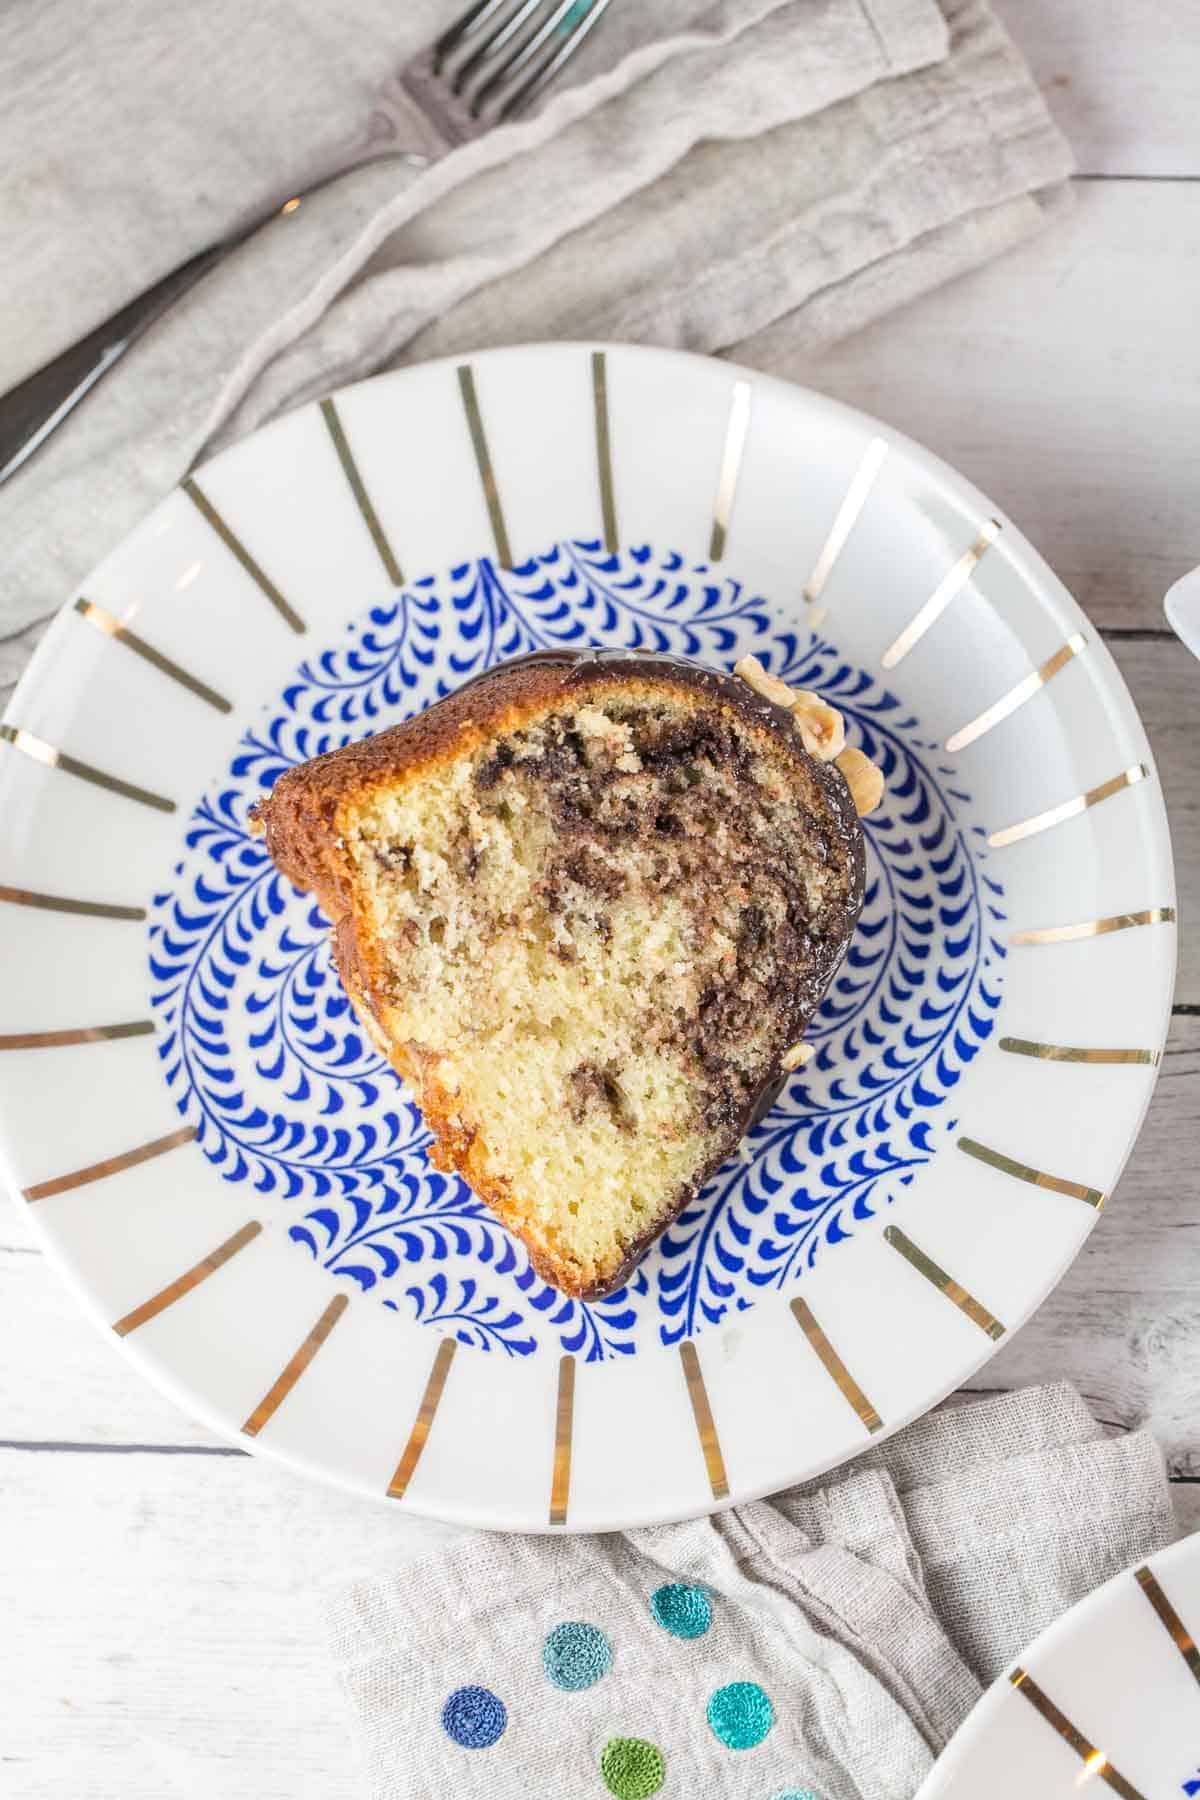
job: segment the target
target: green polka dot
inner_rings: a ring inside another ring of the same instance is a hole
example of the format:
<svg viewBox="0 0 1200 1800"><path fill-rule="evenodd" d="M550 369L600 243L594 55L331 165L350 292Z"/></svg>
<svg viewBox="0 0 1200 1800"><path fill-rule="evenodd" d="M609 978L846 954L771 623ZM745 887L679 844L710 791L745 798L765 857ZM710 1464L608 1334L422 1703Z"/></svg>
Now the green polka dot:
<svg viewBox="0 0 1200 1800"><path fill-rule="evenodd" d="M647 1741L634 1738L613 1738L606 1746L600 1758L600 1770L606 1786L616 1800L647 1800L659 1791L665 1779L665 1765L663 1757L657 1747Z"/></svg>
<svg viewBox="0 0 1200 1800"><path fill-rule="evenodd" d="M682 1639L693 1639L702 1635L709 1629L712 1618L711 1601L703 1588L687 1584L671 1583L658 1587L651 1597L651 1609L656 1620L665 1630Z"/></svg>
<svg viewBox="0 0 1200 1800"><path fill-rule="evenodd" d="M773 1707L767 1695L758 1684L750 1682L736 1682L716 1690L709 1701L707 1712L708 1723L720 1741L733 1750L744 1750L756 1746L766 1737L774 1721Z"/></svg>

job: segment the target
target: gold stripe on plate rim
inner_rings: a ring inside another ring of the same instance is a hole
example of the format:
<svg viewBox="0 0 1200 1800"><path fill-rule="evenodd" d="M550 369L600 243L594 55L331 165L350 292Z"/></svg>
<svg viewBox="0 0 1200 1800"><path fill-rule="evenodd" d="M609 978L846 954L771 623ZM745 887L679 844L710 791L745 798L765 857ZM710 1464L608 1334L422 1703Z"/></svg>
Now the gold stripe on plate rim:
<svg viewBox="0 0 1200 1800"><path fill-rule="evenodd" d="M991 848L1001 848L1046 830L1082 813L1125 789L1148 779L1149 772L1146 765L1138 763L1100 784L1052 808L989 835L987 841Z"/></svg>
<svg viewBox="0 0 1200 1800"><path fill-rule="evenodd" d="M752 386L747 380L738 380L733 385L720 472L715 502L709 549L709 561L716 562L723 558L748 433L752 404Z"/></svg>
<svg viewBox="0 0 1200 1800"><path fill-rule="evenodd" d="M367 489L346 435L344 426L332 397L327 397L320 402L320 411L355 502L388 578L395 588L403 585L403 574Z"/></svg>
<svg viewBox="0 0 1200 1800"><path fill-rule="evenodd" d="M84 900L46 894L10 886L0 885L0 903L20 905L34 909L60 912L64 914L140 923L147 918L147 910L142 907Z"/></svg>
<svg viewBox="0 0 1200 1800"><path fill-rule="evenodd" d="M1139 1048L1098 1048L1058 1045L1006 1036L999 1040L999 1049L1005 1052L1055 1062L1095 1065L1137 1065L1156 1066L1160 1059L1160 1051Z"/></svg>
<svg viewBox="0 0 1200 1800"><path fill-rule="evenodd" d="M559 1362L555 1415L555 1430L549 1522L551 1526L565 1525L568 1514L572 1447L575 1380L575 1356L564 1353Z"/></svg>
<svg viewBox="0 0 1200 1800"><path fill-rule="evenodd" d="M337 1295L331 1300L268 1391L241 1427L244 1436L256 1437L270 1420L306 1371L349 1305L349 1298L345 1293Z"/></svg>
<svg viewBox="0 0 1200 1800"><path fill-rule="evenodd" d="M883 1421L834 1348L805 1300L797 1296L790 1303L791 1310L825 1370L868 1432L873 1434L882 1428Z"/></svg>
<svg viewBox="0 0 1200 1800"><path fill-rule="evenodd" d="M1163 923L1174 924L1178 918L1174 906L1158 906L1138 911L1114 915L1094 920L1058 926L1022 929L1013 933L1009 940L1010 946L1017 947L1077 942L1118 931Z"/></svg>
<svg viewBox="0 0 1200 1800"><path fill-rule="evenodd" d="M1152 1570L1145 1564L1135 1570L1135 1579L1161 1623L1171 1638L1196 1682L1200 1685L1200 1653L1194 1638L1173 1606Z"/></svg>
<svg viewBox="0 0 1200 1800"><path fill-rule="evenodd" d="M153 1020L139 1020L107 1025L20 1033L0 1034L0 1051L5 1051L53 1048L120 1040L154 1033L155 1027Z"/></svg>
<svg viewBox="0 0 1200 1800"><path fill-rule="evenodd" d="M889 1225L884 1229L883 1238L920 1274L947 1298L993 1341L999 1341L1005 1334L1005 1326L964 1287L952 1277L897 1226Z"/></svg>
<svg viewBox="0 0 1200 1800"><path fill-rule="evenodd" d="M192 1126L185 1126L142 1145L67 1174L38 1183L24 1189L24 1198L30 1202L40 1201L114 1175L158 1157L195 1139L198 1131Z"/></svg>
<svg viewBox="0 0 1200 1800"><path fill-rule="evenodd" d="M263 1228L259 1221L251 1220L205 1257L146 1301L117 1321L112 1328L117 1335L125 1337L163 1311L212 1275L260 1234Z"/></svg>
<svg viewBox="0 0 1200 1800"><path fill-rule="evenodd" d="M1084 1766L1079 1781L1085 1780L1087 1776L1098 1777L1125 1800L1146 1800L1144 1796L1112 1765L1106 1754L1088 1740L1057 1706L1025 1670L1018 1666L1010 1672L1009 1679L1012 1686L1025 1697L1040 1715L1075 1752Z"/></svg>
<svg viewBox="0 0 1200 1800"><path fill-rule="evenodd" d="M842 500L827 537L803 589L804 599L811 604L818 602L833 569L860 515L888 452L889 446L884 438L876 436L869 441Z"/></svg>
<svg viewBox="0 0 1200 1800"><path fill-rule="evenodd" d="M388 1497L399 1500L404 1497L425 1448L444 1390L450 1367L458 1347L457 1338L443 1338L438 1348L409 1437L386 1491Z"/></svg>
<svg viewBox="0 0 1200 1800"><path fill-rule="evenodd" d="M40 765L66 773L100 788L159 811L173 813L176 809L176 801L123 780L80 760L50 744L21 727L0 723L0 739Z"/></svg>
<svg viewBox="0 0 1200 1800"><path fill-rule="evenodd" d="M983 556L1000 535L1003 526L993 517L982 526L974 540L942 578L932 594L880 659L882 668L888 670L895 668L912 650L966 586Z"/></svg>
<svg viewBox="0 0 1200 1800"><path fill-rule="evenodd" d="M964 1136L957 1139L957 1147L966 1154L1006 1175L1019 1179L1031 1185L1082 1201L1098 1210L1103 1206L1105 1199L1103 1192L1068 1179L1055 1176L1018 1161L969 1137Z"/></svg>
<svg viewBox="0 0 1200 1800"><path fill-rule="evenodd" d="M619 547L609 409L606 352L594 351L591 358L593 401L598 479L600 492L604 545L609 554L615 554Z"/></svg>
<svg viewBox="0 0 1200 1800"><path fill-rule="evenodd" d="M303 620L232 529L192 476L181 483L181 491L188 497L204 519L277 612L296 634L303 634L307 628Z"/></svg>
<svg viewBox="0 0 1200 1800"><path fill-rule="evenodd" d="M1071 636L1055 653L1017 683L1003 696L988 707L969 723L951 734L944 746L947 752L953 754L965 749L1007 718L1043 688L1058 673L1083 651L1088 641L1081 632Z"/></svg>
<svg viewBox="0 0 1200 1800"><path fill-rule="evenodd" d="M232 710L230 701L161 652L102 607L82 596L74 602L74 610L98 631L127 648L152 667L219 712L227 714Z"/></svg>
<svg viewBox="0 0 1200 1800"><path fill-rule="evenodd" d="M494 540L498 561L503 569L510 570L513 564L506 524L471 364L458 366L458 380L473 451L481 482Z"/></svg>
<svg viewBox="0 0 1200 1800"><path fill-rule="evenodd" d="M689 1340L680 1343L679 1350L689 1398L712 1495L716 1501L728 1498L729 1489L725 1464L707 1390L695 1345Z"/></svg>

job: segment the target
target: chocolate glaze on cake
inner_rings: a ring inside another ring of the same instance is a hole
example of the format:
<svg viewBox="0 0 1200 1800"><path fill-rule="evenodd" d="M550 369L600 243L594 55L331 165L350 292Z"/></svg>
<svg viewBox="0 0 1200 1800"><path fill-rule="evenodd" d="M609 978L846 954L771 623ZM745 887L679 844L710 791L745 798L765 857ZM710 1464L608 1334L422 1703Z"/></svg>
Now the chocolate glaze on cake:
<svg viewBox="0 0 1200 1800"><path fill-rule="evenodd" d="M618 669L625 674L646 674L657 678L665 665L678 672L685 684L732 703L740 711L771 727L794 750L800 748L791 712L767 699L739 677L675 654L592 647L576 649L549 649L530 652L474 675L457 692L462 694L495 678L529 666L567 670L566 690L599 666ZM846 840L855 864L854 898L844 942L822 985L822 993L843 957L861 908L864 882L863 836L843 778L833 764L816 764L824 772L830 797L841 814ZM788 1082L788 1074L773 1072L751 1098L741 1124L740 1139L772 1109ZM644 1253L644 1245L627 1265L631 1269Z"/></svg>

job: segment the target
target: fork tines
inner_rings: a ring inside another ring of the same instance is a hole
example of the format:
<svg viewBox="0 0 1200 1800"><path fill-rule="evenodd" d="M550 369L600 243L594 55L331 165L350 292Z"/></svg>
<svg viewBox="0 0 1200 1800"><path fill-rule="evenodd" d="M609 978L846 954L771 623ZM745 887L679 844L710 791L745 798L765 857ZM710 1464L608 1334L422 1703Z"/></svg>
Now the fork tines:
<svg viewBox="0 0 1200 1800"><path fill-rule="evenodd" d="M448 87L473 120L495 123L512 117L527 107L564 66L605 12L612 0L476 0L475 4L437 40L432 53L432 70Z"/></svg>

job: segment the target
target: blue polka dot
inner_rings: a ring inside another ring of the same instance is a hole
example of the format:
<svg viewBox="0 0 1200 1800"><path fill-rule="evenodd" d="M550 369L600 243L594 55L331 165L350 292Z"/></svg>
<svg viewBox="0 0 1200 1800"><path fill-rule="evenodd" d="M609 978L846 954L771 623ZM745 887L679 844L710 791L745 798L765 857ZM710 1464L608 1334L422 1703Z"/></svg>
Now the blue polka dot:
<svg viewBox="0 0 1200 1800"><path fill-rule="evenodd" d="M490 1747L502 1736L507 1724L507 1713L503 1702L491 1691L481 1686L463 1686L451 1693L444 1704L441 1717L443 1729L454 1742L464 1748L477 1749Z"/></svg>
<svg viewBox="0 0 1200 1800"><path fill-rule="evenodd" d="M807 1787L780 1790L769 1796L769 1800L820 1800L820 1796L813 1790Z"/></svg>
<svg viewBox="0 0 1200 1800"><path fill-rule="evenodd" d="M708 1723L720 1741L733 1750L742 1750L754 1747L766 1737L774 1721L773 1706L761 1687L751 1682L736 1682L716 1690L709 1701L707 1712Z"/></svg>
<svg viewBox="0 0 1200 1800"><path fill-rule="evenodd" d="M595 1626L581 1622L563 1622L552 1629L546 1637L543 1650L543 1664L547 1676L554 1685L565 1691L578 1691L594 1686L608 1671L612 1662L612 1651L606 1636Z"/></svg>
<svg viewBox="0 0 1200 1800"><path fill-rule="evenodd" d="M712 1618L712 1609L708 1595L702 1588L685 1584L672 1583L661 1586L653 1593L650 1603L654 1617L664 1629L681 1639L693 1639L702 1635L709 1629Z"/></svg>

